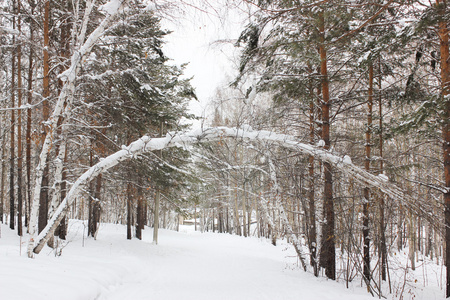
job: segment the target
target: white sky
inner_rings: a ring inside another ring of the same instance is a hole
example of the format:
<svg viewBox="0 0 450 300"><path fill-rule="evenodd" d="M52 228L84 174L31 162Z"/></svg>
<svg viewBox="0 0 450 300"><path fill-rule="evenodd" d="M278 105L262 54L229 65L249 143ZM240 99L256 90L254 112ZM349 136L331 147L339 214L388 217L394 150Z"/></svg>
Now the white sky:
<svg viewBox="0 0 450 300"><path fill-rule="evenodd" d="M211 1L216 7L212 8L205 6L205 2L201 0L188 0L198 8L185 6L183 10L173 11L175 20L162 20L163 28L173 31L166 39L167 43L163 49L166 55L173 60L175 64L189 63L185 71L187 77L193 77L192 84L195 88L200 102L193 101L190 106L190 111L199 116L203 116L209 100L213 98L217 87L225 85L235 76L237 72L234 66L239 54L237 49L233 45L239 36L247 21L249 15L236 8L230 10L220 3L226 1L220 0Z"/></svg>

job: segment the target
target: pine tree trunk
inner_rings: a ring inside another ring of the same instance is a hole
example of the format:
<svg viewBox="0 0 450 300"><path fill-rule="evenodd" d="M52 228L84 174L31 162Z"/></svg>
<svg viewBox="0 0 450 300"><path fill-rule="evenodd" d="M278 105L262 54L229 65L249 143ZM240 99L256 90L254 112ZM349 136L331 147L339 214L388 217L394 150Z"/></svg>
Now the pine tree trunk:
<svg viewBox="0 0 450 300"><path fill-rule="evenodd" d="M17 195L18 227L18 235L21 236L23 235L22 228L23 202L23 198L22 189L23 191L22 182L22 170L23 166L22 147L22 110L18 110L17 131L17 189ZM18 107L21 107L22 103L22 83L21 60L21 44L19 44L17 48L18 77L17 83L18 93ZM20 8L21 4L20 0L19 0L17 5L18 19L18 31L21 32L21 27Z"/></svg>
<svg viewBox="0 0 450 300"><path fill-rule="evenodd" d="M10 202L10 229L14 230L15 226L15 188L14 181L15 159L15 111L16 110L12 109L10 119L10 163ZM11 79L11 107L15 108L15 82L16 64L16 54L15 56L16 50L14 46L13 49L11 68L12 72ZM17 28L16 27L15 14L15 9L16 5L14 0L12 3L13 7L13 29ZM15 36L14 34L12 42L15 46Z"/></svg>
<svg viewBox="0 0 450 300"><path fill-rule="evenodd" d="M336 268L335 255L335 235L334 231L335 221L332 185L332 168L330 163L326 162L323 163L324 169L324 215L325 223L323 226L323 244L321 250L321 255L323 259L326 276L334 281L335 277ZM320 72L322 79L322 138L325 143L324 147L325 151L330 149L330 109L329 92L327 68L327 54L325 46L325 34L324 13L322 10L319 14L319 29L321 42L319 48L321 65Z"/></svg>
<svg viewBox="0 0 450 300"><path fill-rule="evenodd" d="M363 245L364 243L363 252L363 274L366 280L366 283L369 284L371 278L370 259L370 248L369 225L369 214L370 192L369 187L365 187L364 190L363 217ZM368 104L367 119L366 137L365 154L365 170L370 172L371 150L371 140L372 118L373 96L373 64L374 63L370 62L369 67L369 78L368 97L367 106Z"/></svg>
<svg viewBox="0 0 450 300"><path fill-rule="evenodd" d="M380 193L379 199L380 207L380 226L379 228L381 236L380 240L380 244L381 268L382 280L386 281L387 277L386 275L387 265L387 253L386 236L385 232L386 228L385 221L385 200L384 195ZM378 83L379 93L379 146L380 168L379 173L383 175L383 168L384 170L383 161L383 140L384 142L383 133L383 114L382 105L381 90L382 86L381 81L381 59L380 56L378 59L379 69Z"/></svg>
<svg viewBox="0 0 450 300"><path fill-rule="evenodd" d="M92 235L94 237L96 237L97 232L100 221L101 209L100 199L101 199L102 176L102 174L99 174L96 178L95 191L94 195L95 199L93 207L92 222L93 220L92 227L93 230Z"/></svg>
<svg viewBox="0 0 450 300"><path fill-rule="evenodd" d="M49 120L50 111L50 107L48 99L50 95L49 84L49 53L48 49L49 45L49 21L50 5L50 1L46 1L44 5L44 39L43 62L43 99L43 121L44 119L42 134L42 144L43 144L49 129L45 124L45 121ZM41 188L40 192L39 207L39 213L38 232L40 232L44 229L47 224L49 200L48 190L49 180L49 174L48 159L46 158L45 166L43 171Z"/></svg>
<svg viewBox="0 0 450 300"><path fill-rule="evenodd" d="M94 236L93 223L93 208L95 199L94 191L95 187L94 186L94 182L93 180L89 183L88 204L88 231L87 236ZM93 142L91 141L89 157L89 167L93 167Z"/></svg>
<svg viewBox="0 0 450 300"><path fill-rule="evenodd" d="M317 254L316 223L315 195L314 164L314 156L309 156L309 189L308 193L309 203L309 226L308 230L309 234L309 246L311 254L310 263L313 268L315 277L319 276L318 275L318 268L316 258ZM314 103L311 99L310 108L310 142L313 146L315 140L314 127Z"/></svg>
<svg viewBox="0 0 450 300"><path fill-rule="evenodd" d="M154 216L153 237L153 243L157 245L158 244L158 240L159 222L160 202L160 192L159 187L156 187L155 197L154 210ZM162 137L164 128L163 125L163 121L161 121L160 125L159 136ZM161 159L162 157L162 151L159 151L159 155Z"/></svg>
<svg viewBox="0 0 450 300"><path fill-rule="evenodd" d="M143 219L143 197L142 188L138 186L137 191L138 196L137 201L136 221L136 229L135 227L136 233L136 238L140 240L142 239Z"/></svg>
<svg viewBox="0 0 450 300"><path fill-rule="evenodd" d="M26 167L27 189L27 209L25 221L25 224L28 228L29 219L30 215L31 197L32 196L31 192L32 188L31 177L31 133L32 113L32 109L27 109L26 135ZM32 103L32 99L33 91L32 93L33 73L33 62L34 50L31 46L29 50L28 69L27 103L30 107ZM31 22L29 30L30 38L30 42L33 43L34 29L34 24ZM31 9L30 13L33 18L35 5L34 2L30 1Z"/></svg>
<svg viewBox="0 0 450 300"><path fill-rule="evenodd" d="M443 151L444 173L445 186L447 190L444 194L445 216L445 229L446 253L445 257L446 271L446 297L450 297L450 96L450 66L449 43L449 25L444 16L446 12L446 1L437 0L436 3L438 7L438 13L443 20L439 22L439 32L441 61L441 74L442 94L442 98L445 104L442 118L443 122Z"/></svg>
<svg viewBox="0 0 450 300"><path fill-rule="evenodd" d="M160 191L158 190L156 190L155 194L154 213L154 217L153 236L153 242L154 244L158 244L158 237L159 223L159 219L160 201Z"/></svg>
<svg viewBox="0 0 450 300"><path fill-rule="evenodd" d="M133 194L132 189L132 185L129 181L127 184L127 239L131 240L132 238L132 229L131 231L132 223L131 225L132 219L132 200Z"/></svg>
<svg viewBox="0 0 450 300"><path fill-rule="evenodd" d="M243 233L244 237L246 237L248 236L247 227L247 221L246 202L246 195L245 184L244 182L243 189L242 204L242 208L243 216L242 221Z"/></svg>

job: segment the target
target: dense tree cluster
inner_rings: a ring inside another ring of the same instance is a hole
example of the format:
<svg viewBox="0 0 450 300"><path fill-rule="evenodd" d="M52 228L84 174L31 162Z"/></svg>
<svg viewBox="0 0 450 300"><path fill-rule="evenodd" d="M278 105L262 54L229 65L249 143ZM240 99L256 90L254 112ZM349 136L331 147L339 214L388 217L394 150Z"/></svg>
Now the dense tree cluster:
<svg viewBox="0 0 450 300"><path fill-rule="evenodd" d="M161 29L153 7L144 1L130 1L125 8L123 2L91 1L2 1L1 6L1 69L2 101L1 120L2 166L0 218L21 235L26 227L33 236L35 223L39 233L43 230L76 179L85 171L110 154L143 135L160 136L171 130L181 130L192 116L187 113L187 104L195 95L188 79L182 79L183 68L171 65L161 49L166 32ZM167 217L170 213L169 207L181 214L180 194L185 188L190 176L173 171L178 167L190 164L189 156L182 150L171 150L164 159L158 154L147 155L93 178L71 207L66 217L89 220L88 234L96 237L99 221L128 223L128 238L132 238L131 227L136 226L135 236L140 239L145 224L154 223L153 212L162 210L163 226L175 223L176 217ZM64 218L55 234L64 240L67 229ZM167 199L161 207L153 205L157 192ZM48 244L53 247L55 242L52 238ZM9 181L9 190L5 187Z"/></svg>
<svg viewBox="0 0 450 300"><path fill-rule="evenodd" d="M254 11L236 44L241 50L237 76L230 86L218 90L213 103L211 126L233 127L177 135L172 132L186 130L187 104L195 95L189 81L182 78L183 69L169 64L161 47L166 33L161 27L154 11L163 7L150 1L56 1L12 0L0 2L2 22L0 26L1 145L0 218L21 235L26 227L30 233L29 256L39 252L45 242L52 247L65 238L67 217L88 220L88 235L96 237L100 222L127 223L127 238L141 238L144 225L153 226L155 243L159 226L172 227L180 216L191 217L197 228L247 236L268 237L274 245L282 237L293 244L304 269L310 269L316 277L323 271L329 279L344 278L347 283L358 277L367 285L368 291L381 297L388 291L390 256L403 249L408 249L410 269L422 257L450 263L450 86L449 29L450 11L446 1L377 1L244 0ZM447 296L450 296L450 268L447 268Z"/></svg>
<svg viewBox="0 0 450 300"><path fill-rule="evenodd" d="M291 152L272 144L243 150L231 143L219 161L227 161L228 167L210 167L228 175L214 176L216 184L246 194L266 195L267 205L275 203L269 197L278 198L296 234L304 239L309 249L309 260L315 274L323 267L327 278L343 277L351 281L354 272L360 274L372 293L384 293L383 282L389 280L388 255L405 248L409 250L410 265L413 269L420 255L449 261L449 164L449 64L448 45L449 8L445 1L425 3L414 1L250 1L244 1L256 9L237 43L242 49L238 76L233 85L244 89L239 95L225 89L220 92L215 107L215 125L240 126L245 123L255 128L287 133L296 136L300 142L316 145L332 153L341 153L346 160L402 188L414 201L406 203L369 185L356 184L354 177L324 161ZM237 196L243 204L233 203L242 210L234 212L236 222L241 215L243 226L251 219L241 212L262 209ZM248 189L230 186L228 178L238 175L237 182L251 182ZM252 171L259 170L260 176L251 175ZM231 192L227 201L233 206ZM274 169L277 176L269 176ZM223 204L217 204L218 212ZM275 211L281 213L279 206Z"/></svg>

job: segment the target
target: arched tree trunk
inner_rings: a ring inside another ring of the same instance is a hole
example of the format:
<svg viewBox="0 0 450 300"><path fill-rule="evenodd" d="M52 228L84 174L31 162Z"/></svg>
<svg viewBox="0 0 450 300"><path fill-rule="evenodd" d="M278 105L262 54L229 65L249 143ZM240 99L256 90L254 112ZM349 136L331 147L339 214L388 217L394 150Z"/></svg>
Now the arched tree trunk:
<svg viewBox="0 0 450 300"><path fill-rule="evenodd" d="M162 138L153 138L145 136L125 147L121 150L108 156L100 161L85 172L76 180L44 230L38 236L36 242L36 247L32 248L33 253L39 253L64 216L67 210L75 200L77 196L89 182L99 174L115 166L120 163L131 159L147 152L156 151L172 147L182 147L204 142L208 142L217 141L226 138L244 139L254 141L270 141L308 156L313 155L317 160L324 161L352 177L363 186L367 185L380 190L389 195L394 199L399 201L408 209L416 214L423 214L425 219L431 222L434 220L433 215L424 212L414 199L397 186L391 183L383 176L376 176L365 171L339 156L323 149L306 144L299 143L295 137L287 135L266 131L254 131L249 128L239 129L233 128L220 127L214 128L199 129L190 132L170 133Z"/></svg>

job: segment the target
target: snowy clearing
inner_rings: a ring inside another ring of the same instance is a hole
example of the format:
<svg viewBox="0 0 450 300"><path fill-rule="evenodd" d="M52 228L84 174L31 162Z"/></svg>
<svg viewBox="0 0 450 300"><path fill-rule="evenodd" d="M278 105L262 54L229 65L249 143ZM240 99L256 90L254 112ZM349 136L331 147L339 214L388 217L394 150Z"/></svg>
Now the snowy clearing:
<svg viewBox="0 0 450 300"><path fill-rule="evenodd" d="M20 256L19 237L5 225L1 224L0 253L0 263L2 270L0 277L0 290L3 299L66 299L197 299L331 299L335 300L372 299L359 285L346 289L344 285L324 278L314 278L312 274L303 272L298 266L294 248L285 244L275 247L266 239L246 238L225 234L193 232L192 227L181 226L180 232L160 230L160 245L152 245L152 230L145 228L143 241L135 240L126 240L126 227L120 225L102 224L96 241L91 238L85 239L83 248L83 222L70 222L68 245L62 249L62 256L55 256L54 251L47 247L34 260L26 257L26 238L22 239L22 254Z"/></svg>

